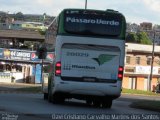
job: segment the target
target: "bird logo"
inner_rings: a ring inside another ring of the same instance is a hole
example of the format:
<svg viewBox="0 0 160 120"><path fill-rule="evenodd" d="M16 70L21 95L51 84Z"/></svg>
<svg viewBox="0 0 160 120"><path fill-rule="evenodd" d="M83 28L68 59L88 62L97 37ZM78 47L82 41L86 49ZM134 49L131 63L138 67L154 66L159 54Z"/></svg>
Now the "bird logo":
<svg viewBox="0 0 160 120"><path fill-rule="evenodd" d="M97 57L99 58L91 58L94 60L100 65L102 65L106 62L110 61L116 56L118 55L110 55L106 54L102 54Z"/></svg>

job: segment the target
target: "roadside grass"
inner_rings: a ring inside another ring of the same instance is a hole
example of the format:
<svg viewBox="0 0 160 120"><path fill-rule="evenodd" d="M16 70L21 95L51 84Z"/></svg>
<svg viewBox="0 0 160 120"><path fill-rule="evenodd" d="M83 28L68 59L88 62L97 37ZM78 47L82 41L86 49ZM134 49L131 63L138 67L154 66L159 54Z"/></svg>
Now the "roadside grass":
<svg viewBox="0 0 160 120"><path fill-rule="evenodd" d="M130 107L140 109L150 110L153 111L160 112L160 99L159 101L155 100L157 101L153 100L137 100L139 101L135 101L131 103ZM133 94L137 95L141 95L156 96L160 96L160 94L155 93L150 91L137 90L129 89L124 89L123 87L122 92L123 93L131 94L132 95Z"/></svg>
<svg viewBox="0 0 160 120"><path fill-rule="evenodd" d="M21 88L17 88L16 91L23 92L37 93L41 93L42 91L41 86L38 86L34 87L27 87Z"/></svg>
<svg viewBox="0 0 160 120"><path fill-rule="evenodd" d="M128 89L123 88L122 91L122 93L133 94L147 95L151 95L160 96L160 94L159 94L149 91L138 90Z"/></svg>
<svg viewBox="0 0 160 120"><path fill-rule="evenodd" d="M131 103L130 107L135 108L149 110L153 111L160 112L160 101L156 101L150 100L152 101L146 100L142 100L144 101L140 101L132 102L132 105Z"/></svg>

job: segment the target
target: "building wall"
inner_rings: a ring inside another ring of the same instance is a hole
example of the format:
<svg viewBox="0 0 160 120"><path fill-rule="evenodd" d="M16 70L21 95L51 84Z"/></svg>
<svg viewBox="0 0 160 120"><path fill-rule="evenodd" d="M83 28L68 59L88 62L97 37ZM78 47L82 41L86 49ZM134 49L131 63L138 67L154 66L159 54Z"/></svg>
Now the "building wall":
<svg viewBox="0 0 160 120"><path fill-rule="evenodd" d="M137 77L137 90L144 90L144 79L146 78L142 77Z"/></svg>
<svg viewBox="0 0 160 120"><path fill-rule="evenodd" d="M34 22L28 23L22 22L18 23L14 22L16 23L0 23L0 29L6 29L19 30L26 29L30 30L28 29L36 30L40 30L44 31L48 29L48 27L46 26L43 25L45 24L35 23L37 22L33 23Z"/></svg>
<svg viewBox="0 0 160 120"><path fill-rule="evenodd" d="M158 81L158 79L157 78L153 78L151 84L152 89L153 91L153 87L157 85Z"/></svg>
<svg viewBox="0 0 160 120"><path fill-rule="evenodd" d="M123 88L128 88L129 84L128 77L124 77L122 83Z"/></svg>
<svg viewBox="0 0 160 120"><path fill-rule="evenodd" d="M144 22L142 23L140 23L140 29L143 30L152 30L152 23Z"/></svg>
<svg viewBox="0 0 160 120"><path fill-rule="evenodd" d="M151 58L151 55L149 54L144 54L140 55L140 54L129 53L125 56L130 56L130 63L128 64L127 62L126 65L134 65L134 66L138 65L149 66L147 63L147 58ZM156 55L154 58L154 64L153 62L154 66L159 66L160 57ZM140 57L140 64L137 64L136 61L136 57Z"/></svg>
<svg viewBox="0 0 160 120"><path fill-rule="evenodd" d="M142 76L137 76L133 78L137 78L135 79L137 80L135 84L135 89L140 90L145 90L146 92L147 88L147 85L146 87L147 83L145 83L145 79L149 80L148 79L148 77ZM122 87L128 89L134 89L134 88L130 88L129 85L129 78L131 77L128 76L124 76L122 84ZM157 78L152 78L151 86L151 90L153 90L154 86L156 86L158 81L157 82Z"/></svg>
<svg viewBox="0 0 160 120"><path fill-rule="evenodd" d="M122 86L123 88L132 89L143 90L147 90L148 88L148 83L147 83L149 79L150 73L151 64L147 64L147 58L152 58L152 45L146 46L145 45L133 44L129 43L127 48L126 49L126 53L125 68L123 81ZM160 78L160 64L159 66L160 60L160 55L159 50L160 52L160 46L155 46L156 49L155 50L153 66L152 80L151 83L151 90L153 90L153 86L156 86L159 78ZM139 57L140 59L140 61L138 65L136 62L136 57ZM127 56L131 57L130 58L130 61L131 62L127 63Z"/></svg>

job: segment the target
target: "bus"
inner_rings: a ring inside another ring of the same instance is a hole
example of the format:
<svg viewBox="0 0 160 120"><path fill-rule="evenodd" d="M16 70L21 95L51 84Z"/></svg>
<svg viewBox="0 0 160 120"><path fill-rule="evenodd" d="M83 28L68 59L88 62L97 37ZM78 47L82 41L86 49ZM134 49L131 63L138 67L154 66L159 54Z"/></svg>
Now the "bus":
<svg viewBox="0 0 160 120"><path fill-rule="evenodd" d="M51 24L48 29L49 36L46 35L47 38L52 38L54 47L55 57L52 65L53 69L50 74L48 84L48 92L44 95L50 102L57 103L61 103L65 101L65 99L73 98L83 100L85 100L88 105L98 106L107 108L111 108L113 100L117 98L121 95L123 74L124 68L125 46L126 21L124 16L120 12L109 9L105 11L100 10L84 9L64 9L59 15L59 16L55 18Z"/></svg>

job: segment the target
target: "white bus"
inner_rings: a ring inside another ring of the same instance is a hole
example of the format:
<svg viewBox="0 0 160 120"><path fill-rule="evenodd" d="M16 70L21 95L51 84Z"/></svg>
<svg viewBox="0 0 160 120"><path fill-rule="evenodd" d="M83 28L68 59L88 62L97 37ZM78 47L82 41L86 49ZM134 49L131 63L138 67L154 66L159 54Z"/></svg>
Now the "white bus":
<svg viewBox="0 0 160 120"><path fill-rule="evenodd" d="M49 28L49 33L53 35L55 39L53 44L55 48L55 58L53 64L54 68L48 82L48 93L44 96L54 103L59 103L64 102L66 98L73 98L85 100L87 104L104 107L111 108L112 104L112 101L120 96L121 92L124 65L125 49L125 41L126 23L125 18L122 14L117 11L111 10L101 11L97 10L75 9L64 9L59 15L52 23Z"/></svg>

